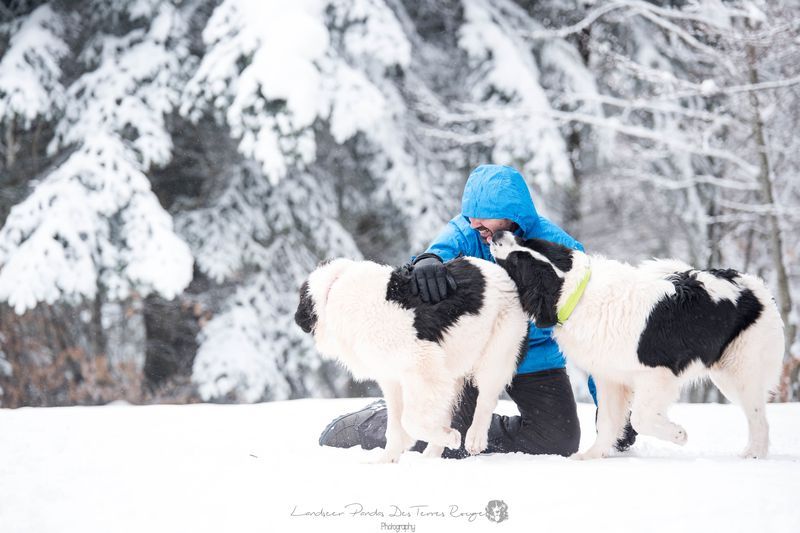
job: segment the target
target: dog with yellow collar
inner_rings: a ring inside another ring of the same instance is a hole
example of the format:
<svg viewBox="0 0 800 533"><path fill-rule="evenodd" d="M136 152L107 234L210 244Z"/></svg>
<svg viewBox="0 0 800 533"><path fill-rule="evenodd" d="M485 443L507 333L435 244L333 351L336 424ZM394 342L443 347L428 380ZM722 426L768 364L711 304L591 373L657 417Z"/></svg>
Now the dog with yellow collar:
<svg viewBox="0 0 800 533"><path fill-rule="evenodd" d="M541 239L524 240L504 230L493 234L489 250L516 283L522 307L538 328L554 327L552 335L566 358L594 376L598 397L597 441L586 451L575 455L579 459L606 457L624 430L628 409L633 430L683 445L687 439L687 431L667 418L667 408L677 399L683 384L708 376L727 398L741 406L748 420L749 440L742 456L754 458L766 456L769 440L765 404L778 383L784 350L783 322L767 286L762 279L730 269L699 270L677 260L648 260L637 266L592 255Z"/></svg>

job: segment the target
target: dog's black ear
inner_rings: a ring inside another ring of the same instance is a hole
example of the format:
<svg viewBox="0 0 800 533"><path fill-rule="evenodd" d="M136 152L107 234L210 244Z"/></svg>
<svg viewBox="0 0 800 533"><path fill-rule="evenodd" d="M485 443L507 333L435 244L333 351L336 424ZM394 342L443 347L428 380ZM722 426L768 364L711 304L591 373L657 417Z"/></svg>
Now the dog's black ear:
<svg viewBox="0 0 800 533"><path fill-rule="evenodd" d="M556 306L557 298L551 298L543 291L543 297L539 298L538 303L538 309L534 315L534 324L539 328L551 328L555 326L558 320Z"/></svg>
<svg viewBox="0 0 800 533"><path fill-rule="evenodd" d="M318 318L315 311L314 303L309 291L308 281L305 281L300 289L300 300L295 315L295 323L305 332L310 334L317 322Z"/></svg>
<svg viewBox="0 0 800 533"><path fill-rule="evenodd" d="M551 265L536 259L526 252L513 252L509 257L514 256L514 268L516 277L512 276L517 285L520 301L524 311L530 316L538 328L547 328L555 326L557 322L556 306L563 281L556 275Z"/></svg>

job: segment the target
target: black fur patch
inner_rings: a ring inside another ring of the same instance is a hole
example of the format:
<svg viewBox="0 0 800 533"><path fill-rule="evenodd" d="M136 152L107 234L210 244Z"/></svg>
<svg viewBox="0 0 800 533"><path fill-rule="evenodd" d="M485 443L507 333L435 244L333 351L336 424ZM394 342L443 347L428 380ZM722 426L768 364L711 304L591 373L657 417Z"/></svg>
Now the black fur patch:
<svg viewBox="0 0 800 533"><path fill-rule="evenodd" d="M557 322L557 302L563 286L563 279L558 277L551 265L543 261L536 259L527 252L517 251L510 253L505 260L497 259L497 264L504 268L516 284L523 310L531 317L538 328L547 328L555 326ZM571 267L572 261L570 257L568 271ZM548 242L534 239L541 243Z"/></svg>
<svg viewBox="0 0 800 533"><path fill-rule="evenodd" d="M735 279L739 277L739 272L733 269L711 269L707 271L716 277L727 280L729 282L734 283Z"/></svg>
<svg viewBox="0 0 800 533"><path fill-rule="evenodd" d="M665 366L677 376L693 362L698 360L708 367L720 360L726 348L738 335L757 320L763 309L763 305L749 289L743 288L735 304L726 298L714 303L701 281L696 279L696 270L671 275L668 279L675 287L676 292L659 301L649 316L638 345L638 358L642 364L652 367ZM715 276L729 281L738 277L738 272L729 269L709 271Z"/></svg>
<svg viewBox="0 0 800 533"><path fill-rule="evenodd" d="M396 302L406 309L413 309L415 314L414 325L419 339L435 342L441 342L447 329L455 323L463 314L479 314L482 307L486 283L480 269L465 259L458 258L444 264L457 283L457 289L437 304L424 303L419 295L412 295L410 284L413 265L406 265L396 269L391 273L386 295L387 300Z"/></svg>
<svg viewBox="0 0 800 533"><path fill-rule="evenodd" d="M300 288L300 300L295 315L295 322L305 332L310 334L316 325L318 318L315 311L314 303L308 291L308 281L305 281Z"/></svg>

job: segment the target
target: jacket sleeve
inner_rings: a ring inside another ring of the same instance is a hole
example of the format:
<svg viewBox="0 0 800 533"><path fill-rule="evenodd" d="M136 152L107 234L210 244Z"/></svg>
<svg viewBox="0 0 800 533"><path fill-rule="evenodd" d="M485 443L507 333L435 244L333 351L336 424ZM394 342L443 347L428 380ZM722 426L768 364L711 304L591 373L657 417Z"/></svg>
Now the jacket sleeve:
<svg viewBox="0 0 800 533"><path fill-rule="evenodd" d="M454 219L445 226L433 240L424 253L434 254L440 258L443 262L449 261L461 255L471 255L469 243ZM412 256L411 261L413 262L416 256Z"/></svg>

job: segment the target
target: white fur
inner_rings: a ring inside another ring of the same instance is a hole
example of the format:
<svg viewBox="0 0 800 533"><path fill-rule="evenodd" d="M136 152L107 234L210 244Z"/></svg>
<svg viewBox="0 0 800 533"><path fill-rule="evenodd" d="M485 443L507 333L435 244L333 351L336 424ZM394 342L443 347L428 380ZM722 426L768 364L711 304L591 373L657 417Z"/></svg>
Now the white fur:
<svg viewBox="0 0 800 533"><path fill-rule="evenodd" d="M597 387L598 403L597 438L593 446L575 458L606 457L621 434L630 408L632 425L639 433L648 434L680 444L687 442L686 430L667 419L667 409L678 398L681 387L688 382L708 376L728 399L742 406L748 420L749 442L743 453L744 457L764 457L768 448L768 426L765 414L765 404L778 382L784 349L783 322L767 287L760 278L744 274L736 279L737 284L750 289L763 306L763 311L757 320L730 343L719 362L707 368L701 363L693 363L677 377L667 368L645 366L638 361L637 352L640 336L655 305L664 296L675 292L673 284L664 279L668 274L693 270L689 265L675 260L649 260L636 266L574 251L572 269L566 272L558 306L562 307L584 276L587 267L591 267L591 276L584 293L568 320L554 328L553 336L565 356L593 376ZM710 274L698 275L714 302L725 298L736 301L741 290ZM499 259L504 259L513 251L529 251L507 234L492 243L492 253Z"/></svg>
<svg viewBox="0 0 800 533"><path fill-rule="evenodd" d="M375 379L385 395L388 410L387 443L381 462L395 462L417 439L429 442L425 456L440 456L444 447L460 448L461 434L450 426L452 411L466 379L471 379L479 391L473 422L466 435L465 446L470 453L479 453L486 448L489 424L499 396L514 375L520 343L527 333L528 320L518 301L516 287L503 269L493 263L475 258L465 258L480 269L486 283L481 311L476 315L463 314L447 331L441 344L419 339L413 326L415 312L385 298L392 267L371 262L337 259L316 269L309 277L309 293L314 303L317 320L313 333L317 348L324 357L336 359L346 366L357 380Z"/></svg>

